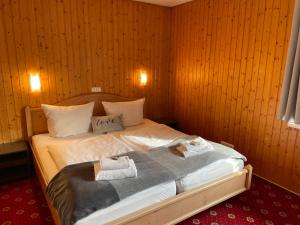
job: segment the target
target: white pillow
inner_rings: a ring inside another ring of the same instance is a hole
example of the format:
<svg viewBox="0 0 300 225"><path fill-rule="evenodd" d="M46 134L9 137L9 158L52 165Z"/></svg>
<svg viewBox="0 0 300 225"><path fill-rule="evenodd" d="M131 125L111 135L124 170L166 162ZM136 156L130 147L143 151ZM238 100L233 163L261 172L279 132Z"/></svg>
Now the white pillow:
<svg viewBox="0 0 300 225"><path fill-rule="evenodd" d="M134 101L122 102L102 102L106 115L119 114L123 115L122 116L123 124L125 127L137 125L143 122L143 107L145 100L145 98Z"/></svg>
<svg viewBox="0 0 300 225"><path fill-rule="evenodd" d="M91 119L93 112L94 102L82 105L68 106L58 106L42 104L41 106L47 119L48 130L51 137L64 137L88 132L91 124Z"/></svg>

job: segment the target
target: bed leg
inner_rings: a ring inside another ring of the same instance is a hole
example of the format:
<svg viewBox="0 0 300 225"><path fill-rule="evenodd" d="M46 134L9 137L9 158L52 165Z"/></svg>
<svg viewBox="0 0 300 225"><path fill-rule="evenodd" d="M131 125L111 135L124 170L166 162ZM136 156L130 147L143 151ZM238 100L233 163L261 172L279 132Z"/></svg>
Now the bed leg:
<svg viewBox="0 0 300 225"><path fill-rule="evenodd" d="M245 185L247 186L245 186L248 191L251 187L252 175L253 167L250 165L248 165L244 168L247 169L248 173L247 174L246 183Z"/></svg>

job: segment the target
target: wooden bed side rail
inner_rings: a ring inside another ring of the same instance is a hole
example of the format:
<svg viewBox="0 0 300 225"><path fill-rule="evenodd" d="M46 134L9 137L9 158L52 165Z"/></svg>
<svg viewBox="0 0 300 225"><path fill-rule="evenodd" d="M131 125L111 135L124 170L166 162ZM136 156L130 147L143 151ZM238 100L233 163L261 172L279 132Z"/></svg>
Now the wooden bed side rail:
<svg viewBox="0 0 300 225"><path fill-rule="evenodd" d="M252 165L248 165L240 172L238 172L210 183L199 188L195 188L189 191L177 195L169 199L133 213L106 224L108 225L153 225L162 224L169 225L178 223L194 215L222 202L247 190L250 188L252 173Z"/></svg>
<svg viewBox="0 0 300 225"><path fill-rule="evenodd" d="M169 199L142 209L113 221L106 224L109 225L151 225L164 224L166 225L175 224L215 205L241 193L249 189L251 184L252 174L252 165L248 165L241 171L230 175L217 180L208 184L177 195ZM51 202L45 193L45 191L47 184L46 180L42 172L42 168L33 151L35 168L51 213L54 221L55 225L62 225L57 210L53 207Z"/></svg>
<svg viewBox="0 0 300 225"><path fill-rule="evenodd" d="M164 201L139 210L130 214L108 223L106 225L152 225L163 224L168 225L177 223L209 208L232 197L237 195L249 189L251 185L252 173L252 165L246 165L243 170L211 182L209 184L184 192ZM51 202L45 193L45 190L47 185L47 181L42 171L42 167L37 159L37 158L33 149L34 164L40 184L41 184L43 191L55 225L62 225L57 210L53 207Z"/></svg>
<svg viewBox="0 0 300 225"><path fill-rule="evenodd" d="M53 206L45 191L46 191L47 183L47 181L45 177L42 172L42 167L38 160L37 161L37 157L35 153L34 147L30 140L31 149L33 150L32 152L34 165L36 173L44 195L49 209L53 220L55 224L56 225L62 225L57 210Z"/></svg>

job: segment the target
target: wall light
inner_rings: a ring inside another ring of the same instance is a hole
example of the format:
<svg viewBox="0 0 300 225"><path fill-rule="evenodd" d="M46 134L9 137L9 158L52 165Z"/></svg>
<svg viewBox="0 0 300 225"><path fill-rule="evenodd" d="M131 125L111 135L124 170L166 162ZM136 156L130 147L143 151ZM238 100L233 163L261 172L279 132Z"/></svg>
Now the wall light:
<svg viewBox="0 0 300 225"><path fill-rule="evenodd" d="M147 84L148 78L146 73L145 72L141 72L140 75L140 84L141 86L145 86Z"/></svg>
<svg viewBox="0 0 300 225"><path fill-rule="evenodd" d="M41 85L40 78L39 74L30 74L30 79L31 91L34 92L40 92L41 90Z"/></svg>

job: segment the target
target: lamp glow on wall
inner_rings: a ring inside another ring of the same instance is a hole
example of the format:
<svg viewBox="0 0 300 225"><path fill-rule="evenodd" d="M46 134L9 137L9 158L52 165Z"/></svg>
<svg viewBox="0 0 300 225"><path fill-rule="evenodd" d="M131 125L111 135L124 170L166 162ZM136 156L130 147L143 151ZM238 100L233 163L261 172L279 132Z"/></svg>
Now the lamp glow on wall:
<svg viewBox="0 0 300 225"><path fill-rule="evenodd" d="M31 91L34 92L40 92L41 90L41 85L40 78L39 74L30 74L30 81Z"/></svg>
<svg viewBox="0 0 300 225"><path fill-rule="evenodd" d="M148 77L146 72L140 72L140 84L141 86L145 86L146 85L148 81Z"/></svg>

